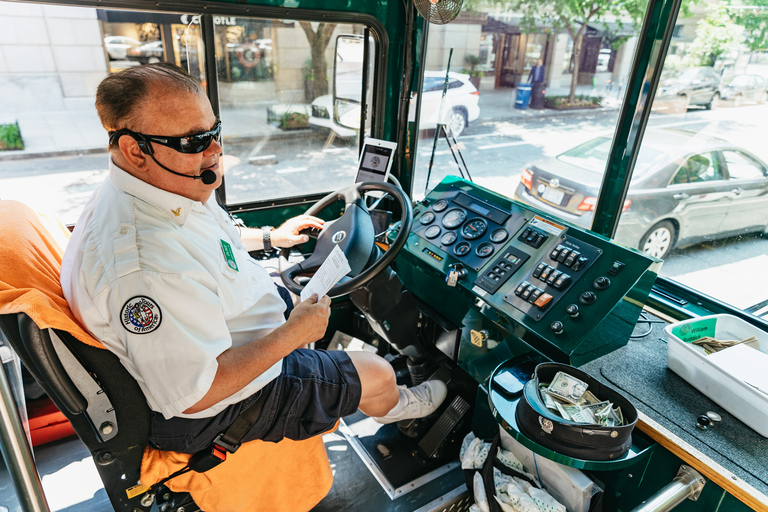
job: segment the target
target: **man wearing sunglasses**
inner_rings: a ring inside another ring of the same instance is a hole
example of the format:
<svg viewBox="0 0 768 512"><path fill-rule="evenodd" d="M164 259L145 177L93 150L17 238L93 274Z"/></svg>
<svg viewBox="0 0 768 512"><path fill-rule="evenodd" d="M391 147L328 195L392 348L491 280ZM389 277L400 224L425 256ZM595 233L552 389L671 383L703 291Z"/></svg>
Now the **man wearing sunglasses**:
<svg viewBox="0 0 768 512"><path fill-rule="evenodd" d="M242 440L278 441L285 437L298 441L327 431L339 418L360 410L384 423L425 416L435 411L446 396L445 384L434 380L410 389L398 389L392 367L384 359L367 352L330 352L300 348L324 336L330 314L330 298L314 296L293 307L287 293L275 286L268 273L247 255L268 245L287 248L307 240L301 229L322 227L322 220L307 215L291 219L267 236L261 230L235 227L225 211L210 198L222 181L220 133L221 125L197 80L171 64L155 64L126 69L107 77L97 88L96 105L103 126L109 132L110 175L90 199L68 245L62 266L62 288L71 308L84 325L114 353L137 380L153 412L149 442L159 449L194 453L205 448L233 423L243 409L257 404L263 412Z"/></svg>

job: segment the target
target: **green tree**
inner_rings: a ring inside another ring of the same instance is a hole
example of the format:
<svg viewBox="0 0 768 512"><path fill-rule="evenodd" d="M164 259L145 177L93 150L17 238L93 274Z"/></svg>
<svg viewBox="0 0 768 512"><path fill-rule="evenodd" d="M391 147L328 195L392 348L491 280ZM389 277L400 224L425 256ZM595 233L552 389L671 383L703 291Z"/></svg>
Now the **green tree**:
<svg viewBox="0 0 768 512"><path fill-rule="evenodd" d="M575 99L575 92L578 78L584 34L588 24L611 18L620 19L628 19L631 24L638 27L643 17L647 4L647 0L511 0L507 4L512 10L519 11L523 16L521 26L527 32L540 32L540 26L551 26L554 33L558 33L564 30L568 33L573 41L573 56L574 66L569 96L569 103L573 103Z"/></svg>
<svg viewBox="0 0 768 512"><path fill-rule="evenodd" d="M313 30L312 23L305 21L299 21L300 26L304 30L310 45L310 52L312 64L312 79L308 83L312 89L310 92L311 100L317 97L328 93L327 65L324 54L336 25L335 23L318 23L316 30Z"/></svg>
<svg viewBox="0 0 768 512"><path fill-rule="evenodd" d="M685 60L688 65L697 66L714 66L719 57L737 51L744 38L744 28L734 22L729 15L728 8L723 5L715 5L708 8L706 17L697 24L696 38L691 45Z"/></svg>
<svg viewBox="0 0 768 512"><path fill-rule="evenodd" d="M760 50L765 50L768 46L768 0L750 0L747 2L740 0L730 0L727 10L729 16L732 22L743 27L744 31L745 39L744 43L753 51Z"/></svg>

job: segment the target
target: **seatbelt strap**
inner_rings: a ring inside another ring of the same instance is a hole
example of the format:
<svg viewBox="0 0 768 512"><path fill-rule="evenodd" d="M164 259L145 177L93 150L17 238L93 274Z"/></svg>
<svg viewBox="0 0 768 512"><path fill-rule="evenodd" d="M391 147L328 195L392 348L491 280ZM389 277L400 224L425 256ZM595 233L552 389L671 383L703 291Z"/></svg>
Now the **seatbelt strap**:
<svg viewBox="0 0 768 512"><path fill-rule="evenodd" d="M255 402L242 411L233 423L227 430L216 437L210 446L192 455L187 465L180 470L161 480L150 487L149 492L153 496L162 485L174 478L190 471L201 473L210 470L225 461L228 453L235 453L240 446L242 438L255 423L260 416L267 398L267 394L263 389L258 391L259 395Z"/></svg>
<svg viewBox="0 0 768 512"><path fill-rule="evenodd" d="M212 445L196 453L190 459L188 465L191 470L198 472L204 472L218 465L226 459L227 453L235 453L240 446L242 439L259 418L265 404L267 395L262 389L257 392L259 396L252 404L242 411L227 430L217 435Z"/></svg>

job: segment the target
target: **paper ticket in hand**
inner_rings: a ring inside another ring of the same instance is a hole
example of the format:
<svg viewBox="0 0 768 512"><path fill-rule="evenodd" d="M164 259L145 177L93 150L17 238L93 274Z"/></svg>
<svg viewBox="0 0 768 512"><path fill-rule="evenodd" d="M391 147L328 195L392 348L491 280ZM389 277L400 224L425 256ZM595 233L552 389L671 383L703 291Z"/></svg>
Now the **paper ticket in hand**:
<svg viewBox="0 0 768 512"><path fill-rule="evenodd" d="M309 282L302 291L300 297L303 302L316 292L318 299L327 294L331 287L335 285L341 278L351 271L347 258L339 246L337 244L328 257L316 272Z"/></svg>

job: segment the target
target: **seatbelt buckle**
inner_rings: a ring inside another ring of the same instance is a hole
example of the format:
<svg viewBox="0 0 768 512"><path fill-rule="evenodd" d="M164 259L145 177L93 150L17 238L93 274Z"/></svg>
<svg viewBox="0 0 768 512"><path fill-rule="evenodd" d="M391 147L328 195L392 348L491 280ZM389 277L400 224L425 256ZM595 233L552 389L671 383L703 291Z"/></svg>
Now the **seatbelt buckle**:
<svg viewBox="0 0 768 512"><path fill-rule="evenodd" d="M223 440L226 432L222 432L217 435L213 442L213 445L218 447L224 450L229 453L235 453L238 449L241 443L231 444Z"/></svg>
<svg viewBox="0 0 768 512"><path fill-rule="evenodd" d="M233 453L239 448L240 444L232 445L222 440L224 433L220 433L210 446L193 454L188 463L189 468L194 471L200 473L207 471L217 466L226 460L228 452Z"/></svg>

